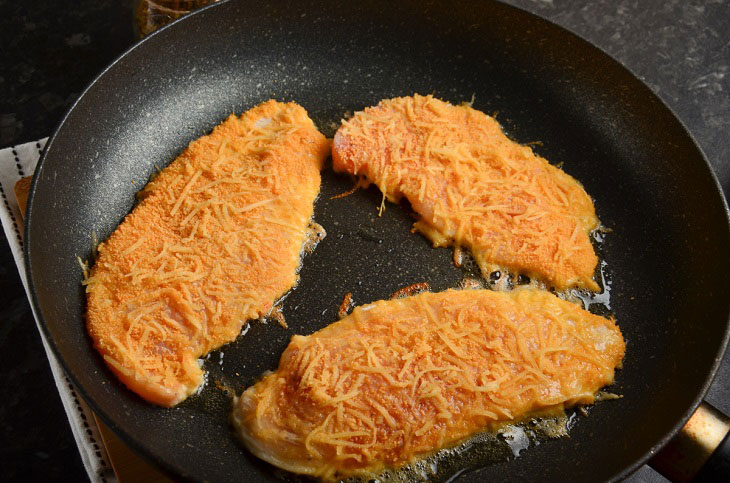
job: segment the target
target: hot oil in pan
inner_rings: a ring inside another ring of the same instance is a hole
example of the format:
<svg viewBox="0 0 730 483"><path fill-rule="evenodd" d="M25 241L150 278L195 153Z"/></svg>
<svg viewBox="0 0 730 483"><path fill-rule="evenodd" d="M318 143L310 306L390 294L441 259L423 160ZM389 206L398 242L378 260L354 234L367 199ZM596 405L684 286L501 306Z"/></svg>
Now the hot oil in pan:
<svg viewBox="0 0 730 483"><path fill-rule="evenodd" d="M548 440L566 436L576 422L578 417L575 411L569 411L565 415L541 418L533 418L517 424L504 425L495 431L478 434L451 448L444 449L436 453L397 470L387 470L378 475L373 481L411 482L416 481L453 481L463 474L473 470L515 459L531 446L536 446ZM349 479L344 481L354 482L358 479Z"/></svg>
<svg viewBox="0 0 730 483"><path fill-rule="evenodd" d="M594 277L601 287L601 292L595 293L585 289L568 289L560 292L550 289L554 294L560 298L579 304L585 309L597 315L608 317L612 316L610 295L612 287L612 278L608 264L603 255L603 244L607 231L600 226L592 234L594 248L599 258L599 262ZM537 280L521 275L516 276L505 270L493 270L487 279L482 278L478 264L468 251L459 248L455 257L458 261L461 268L465 273L465 277L460 284L459 288L470 289L489 288L495 290L507 291L520 287L529 287L543 289L549 289L545 284Z"/></svg>

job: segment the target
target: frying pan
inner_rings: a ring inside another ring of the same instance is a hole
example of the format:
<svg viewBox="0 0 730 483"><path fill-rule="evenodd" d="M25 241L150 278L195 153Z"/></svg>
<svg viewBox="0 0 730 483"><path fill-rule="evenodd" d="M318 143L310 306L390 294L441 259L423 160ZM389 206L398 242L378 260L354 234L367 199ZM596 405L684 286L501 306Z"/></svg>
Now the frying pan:
<svg viewBox="0 0 730 483"><path fill-rule="evenodd" d="M612 230L597 247L610 291L610 306L629 344L624 364L612 389L624 398L593 406L588 417L577 416L569 438L544 441L515 457L502 455L486 466L481 457L455 456L441 465L439 478L459 473L464 481L528 479L608 480L627 476L663 445L686 421L709 386L728 339L728 286L730 233L727 207L709 165L683 126L651 91L618 63L576 36L537 17L499 3L371 2L227 2L202 10L148 37L119 58L90 85L60 124L37 168L29 202L26 260L34 306L51 345L74 382L101 418L137 451L179 477L217 481L291 478L254 458L236 442L227 419L232 403L213 381L240 390L275 365L292 334L308 334L336 320L337 307L347 291L360 304L383 298L407 284L427 281L435 291L455 286L474 269L454 267L449 250L432 248L424 238L408 231L413 221L406 206L389 205L381 218L376 215L381 195L372 188L338 200L330 197L351 188L351 180L326 170L314 217L329 233L303 264L299 286L282 303L289 327L253 322L246 335L205 359L210 381L201 393L172 410L149 405L118 383L93 349L84 327L85 300L76 256L89 260L94 239L104 240L133 207L135 194L155 170L169 162L192 140L208 132L232 112L239 113L266 99L294 100L303 105L327 136L345 114L394 96L428 92L456 103L475 97L475 108L496 114L509 136L520 142L540 141L535 150L581 181L594 198L600 220Z"/></svg>

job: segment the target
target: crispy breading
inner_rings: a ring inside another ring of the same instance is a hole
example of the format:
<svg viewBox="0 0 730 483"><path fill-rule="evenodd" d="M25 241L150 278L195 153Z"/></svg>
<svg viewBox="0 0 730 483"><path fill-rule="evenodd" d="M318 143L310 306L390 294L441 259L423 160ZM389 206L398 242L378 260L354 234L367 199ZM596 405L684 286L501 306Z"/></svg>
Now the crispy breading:
<svg viewBox="0 0 730 483"><path fill-rule="evenodd" d="M525 288L507 292L483 290L452 290L378 302L354 309L352 314L309 336L294 336L282 356L277 370L243 392L235 405L233 419L246 446L259 457L286 470L328 478L357 474L371 476L386 467L394 468L507 421L518 421L528 415L593 402L597 391L614 380L614 369L620 366L626 345L615 321L600 317L544 291Z"/></svg>
<svg viewBox="0 0 730 483"><path fill-rule="evenodd" d="M192 142L179 157L157 175L139 194L140 202L107 240L98 246L99 255L87 281L87 326L95 347L122 382L148 401L164 406L174 406L194 392L204 381L198 358L237 337L247 320L259 318L270 310L274 302L296 284L301 251L320 186L320 171L329 149L329 142L316 128L304 109L293 103L268 101L237 117L233 115L207 135Z"/></svg>
<svg viewBox="0 0 730 483"><path fill-rule="evenodd" d="M506 137L496 120L466 105L455 106L429 96L415 95L382 101L376 106L357 113L342 124L335 136L333 146L333 166L335 170L364 176L378 186L388 200L396 202L404 195L421 218L413 227L427 236L435 246L462 246L470 249L486 279L493 270L506 269L538 279L561 290L572 286L598 290L600 286L592 279L598 262L588 234L599 225L592 200L574 178L535 155L529 147L517 144Z"/></svg>

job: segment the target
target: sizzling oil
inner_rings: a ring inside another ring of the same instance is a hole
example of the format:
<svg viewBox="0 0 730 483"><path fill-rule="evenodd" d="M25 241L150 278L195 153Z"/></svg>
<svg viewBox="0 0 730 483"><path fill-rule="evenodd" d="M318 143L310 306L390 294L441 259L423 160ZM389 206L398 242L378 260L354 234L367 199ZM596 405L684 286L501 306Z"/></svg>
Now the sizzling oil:
<svg viewBox="0 0 730 483"><path fill-rule="evenodd" d="M369 480L375 482L395 482L400 483L430 481L452 482L464 473L517 458L527 449L549 440L566 436L578 419L574 410L567 413L557 416L532 418L517 424L504 424L494 431L477 434L450 448L443 449L432 455L416 461L396 470L386 470ZM353 482L362 480L351 478L343 481Z"/></svg>

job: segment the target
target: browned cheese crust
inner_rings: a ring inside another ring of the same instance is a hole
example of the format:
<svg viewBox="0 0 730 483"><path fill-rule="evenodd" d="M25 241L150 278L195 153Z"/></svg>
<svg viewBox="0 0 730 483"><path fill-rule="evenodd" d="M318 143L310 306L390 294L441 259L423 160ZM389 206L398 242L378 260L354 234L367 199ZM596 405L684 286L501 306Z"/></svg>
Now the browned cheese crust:
<svg viewBox="0 0 730 483"><path fill-rule="evenodd" d="M381 101L377 106L368 108L343 123L335 136L333 146L333 166L335 170L363 176L377 185L390 201L397 202L402 196L406 197L421 218L413 227L429 237L435 246L461 246L471 249L486 279L493 270L505 269L539 279L561 290L573 286L598 291L600 286L592 279L598 262L588 234L599 225L591 199L574 178L535 155L529 147L517 144L506 137L496 120L466 105L455 106L429 96L413 96Z"/></svg>
<svg viewBox="0 0 730 483"><path fill-rule="evenodd" d="M197 358L236 338L246 320L259 318L270 310L275 301L297 283L300 253L320 186L320 172L330 145L299 105L268 101L237 117L231 116L206 136L192 142L186 150L141 191L139 204L107 240L98 246L99 255L87 283L87 327L95 346L113 372L131 389L149 401L164 406L174 406L196 390L204 380Z"/></svg>
<svg viewBox="0 0 730 483"><path fill-rule="evenodd" d="M405 298L379 302L356 308L351 315L307 337L294 336L282 356L278 369L244 392L236 403L233 418L247 447L259 457L286 470L328 478L357 474L372 475L385 467L395 467L454 444L475 433L546 410L560 410L571 405L592 403L598 390L614 380L614 369L620 366L625 351L624 339L614 321L592 314L545 291L524 288L510 292L471 290L425 293Z"/></svg>

